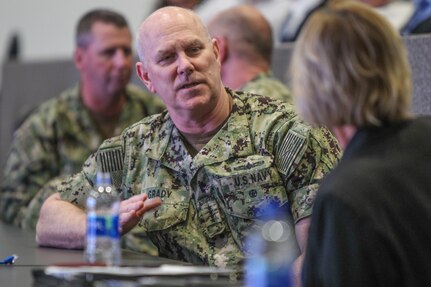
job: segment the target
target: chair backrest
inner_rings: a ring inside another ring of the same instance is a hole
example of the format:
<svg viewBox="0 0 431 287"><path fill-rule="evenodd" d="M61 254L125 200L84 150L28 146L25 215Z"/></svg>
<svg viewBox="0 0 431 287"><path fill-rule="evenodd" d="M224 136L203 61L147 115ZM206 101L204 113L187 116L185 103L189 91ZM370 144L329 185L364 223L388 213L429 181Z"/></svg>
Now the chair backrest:
<svg viewBox="0 0 431 287"><path fill-rule="evenodd" d="M274 49L272 59L272 70L275 77L276 77L289 87L291 75L290 77L289 67L294 47L294 43L283 43L275 46Z"/></svg>
<svg viewBox="0 0 431 287"><path fill-rule="evenodd" d="M78 76L71 61L69 60L57 60L59 61L28 62L24 63L18 62L10 62L3 65L3 72L2 89L0 93L0 167L2 167L7 156L13 133L17 125L38 105L44 101L59 94L64 88L78 80Z"/></svg>
<svg viewBox="0 0 431 287"><path fill-rule="evenodd" d="M413 87L412 110L416 115L431 115L431 34L419 35L405 36L403 39L408 52L409 61L411 66L412 74Z"/></svg>

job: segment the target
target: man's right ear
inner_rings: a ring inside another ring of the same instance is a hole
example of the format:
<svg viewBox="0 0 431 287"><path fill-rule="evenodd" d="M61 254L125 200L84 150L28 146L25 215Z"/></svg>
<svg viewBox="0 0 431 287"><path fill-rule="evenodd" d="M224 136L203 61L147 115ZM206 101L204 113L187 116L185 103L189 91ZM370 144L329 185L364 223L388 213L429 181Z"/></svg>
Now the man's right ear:
<svg viewBox="0 0 431 287"><path fill-rule="evenodd" d="M139 62L136 63L136 71L139 78L144 84L150 92L155 93L156 93L156 91L153 85L150 77L143 63L139 61Z"/></svg>
<svg viewBox="0 0 431 287"><path fill-rule="evenodd" d="M219 59L222 64L225 62L228 56L228 42L226 38L222 36L218 37L215 37L216 40L218 45L219 51Z"/></svg>
<svg viewBox="0 0 431 287"><path fill-rule="evenodd" d="M74 64L78 71L81 71L82 69L83 64L84 60L84 54L82 49L80 48L76 48L73 55Z"/></svg>

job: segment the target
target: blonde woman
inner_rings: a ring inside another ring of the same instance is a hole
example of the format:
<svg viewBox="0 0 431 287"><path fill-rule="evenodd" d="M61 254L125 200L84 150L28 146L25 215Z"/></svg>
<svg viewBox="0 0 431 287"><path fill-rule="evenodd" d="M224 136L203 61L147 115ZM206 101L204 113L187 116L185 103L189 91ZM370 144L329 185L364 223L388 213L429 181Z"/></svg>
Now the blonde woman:
<svg viewBox="0 0 431 287"><path fill-rule="evenodd" d="M304 286L431 286L431 231L429 227L431 219L431 150L430 146L431 118L415 118L410 114L411 78L406 53L399 35L385 19L370 8L358 3L343 1L320 10L313 14L298 39L293 57L293 93L295 103L300 115L307 121L316 126L327 126L333 131L345 151L338 166L321 183L313 210L303 272Z"/></svg>

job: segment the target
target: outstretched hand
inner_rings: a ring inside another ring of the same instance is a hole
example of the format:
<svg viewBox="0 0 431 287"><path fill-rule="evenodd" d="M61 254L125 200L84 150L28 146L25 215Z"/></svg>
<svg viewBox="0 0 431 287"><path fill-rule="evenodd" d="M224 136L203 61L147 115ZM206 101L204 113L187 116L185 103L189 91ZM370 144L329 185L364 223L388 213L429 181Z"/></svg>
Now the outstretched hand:
<svg viewBox="0 0 431 287"><path fill-rule="evenodd" d="M146 194L141 194L132 197L128 199L121 202L120 209L119 214L120 212L120 221L121 233L124 234L131 230L135 226L138 224L145 212L158 206L161 204L161 199L159 198L148 199Z"/></svg>

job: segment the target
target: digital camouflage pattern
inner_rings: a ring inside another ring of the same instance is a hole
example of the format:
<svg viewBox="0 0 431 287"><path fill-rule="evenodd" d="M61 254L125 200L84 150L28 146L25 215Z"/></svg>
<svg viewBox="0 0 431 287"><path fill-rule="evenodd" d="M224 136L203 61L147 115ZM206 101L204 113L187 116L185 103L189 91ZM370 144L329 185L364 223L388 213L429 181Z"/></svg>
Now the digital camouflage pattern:
<svg viewBox="0 0 431 287"><path fill-rule="evenodd" d="M260 96L227 90L233 99L232 111L228 120L213 138L192 158L167 112L146 118L124 131L121 136L104 141L97 154L89 157L82 171L63 181L59 187L61 198L83 208L88 193L94 183L98 157L109 157L120 152L122 156L122 166L110 171L118 180L116 185L124 195L146 193L149 198L158 197L162 198L162 205L144 214L139 228L145 231L158 248L161 256L203 265L236 267L243 263L243 259L249 254L244 242L249 230L255 226L258 218L269 202L276 201L281 205L289 203L295 221L310 215L319 180L336 165L340 156L340 148L327 129L314 129L300 121L290 104Z"/></svg>
<svg viewBox="0 0 431 287"><path fill-rule="evenodd" d="M3 221L26 228L35 228L41 205L46 198L55 191L55 182L60 178L78 172L89 155L96 150L105 139L96 127L90 117L79 96L79 86L65 91L58 97L50 100L39 107L22 125L15 133L8 159L5 166L0 196L0 217ZM119 135L123 129L140 120L145 116L160 112L165 108L160 99L132 85L127 85L127 103L121 114L115 134ZM50 179L55 181L49 183Z"/></svg>
<svg viewBox="0 0 431 287"><path fill-rule="evenodd" d="M246 83L240 90L251 93L267 96L271 98L280 100L289 103L293 103L292 95L287 87L280 81L273 76L272 72L265 72L259 74L252 80Z"/></svg>

